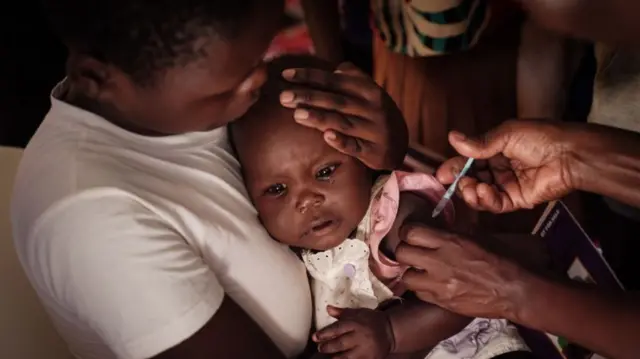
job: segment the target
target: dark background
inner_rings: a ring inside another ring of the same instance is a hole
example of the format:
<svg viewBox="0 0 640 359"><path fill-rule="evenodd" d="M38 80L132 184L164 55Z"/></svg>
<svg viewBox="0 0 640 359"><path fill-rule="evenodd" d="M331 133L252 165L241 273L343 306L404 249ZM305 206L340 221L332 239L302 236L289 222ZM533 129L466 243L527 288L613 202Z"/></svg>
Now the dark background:
<svg viewBox="0 0 640 359"><path fill-rule="evenodd" d="M24 146L38 126L49 107L49 99L48 95L53 87L64 75L65 50L49 30L37 0L20 0L10 8L6 6L0 13L0 145Z"/></svg>

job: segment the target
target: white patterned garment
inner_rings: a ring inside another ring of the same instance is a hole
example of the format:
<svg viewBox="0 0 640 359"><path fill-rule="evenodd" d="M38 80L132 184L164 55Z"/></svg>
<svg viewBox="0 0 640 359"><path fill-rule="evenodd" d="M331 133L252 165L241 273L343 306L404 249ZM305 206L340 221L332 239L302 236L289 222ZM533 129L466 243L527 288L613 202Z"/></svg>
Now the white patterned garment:
<svg viewBox="0 0 640 359"><path fill-rule="evenodd" d="M397 213L400 192L410 190L423 195L428 199L437 201L445 191L436 179L425 174L398 172L394 173L379 180L373 188L371 205L356 231L355 238L346 239L341 245L327 251L314 253L307 250L302 253L302 259L312 279L312 288L315 311L315 328L320 329L334 323L336 319L329 316L326 309L328 305L343 308L364 308L375 309L380 304L400 294L398 282L392 276L400 277L404 271L399 264L387 258L378 249L381 237L386 235ZM428 354L427 359L489 359L508 352L529 350L518 334L517 329L505 320L477 318L459 333L440 343ZM453 215L453 208L447 208L444 215L452 223Z"/></svg>
<svg viewBox="0 0 640 359"><path fill-rule="evenodd" d="M376 309L380 303L393 297L392 291L373 275L369 265L369 248L366 243L358 239L347 239L339 246L326 251L317 253L305 252L302 257L306 267L313 279L312 288L315 304L315 322L316 328L324 328L337 320L329 316L326 309L328 305L343 308L363 308Z"/></svg>

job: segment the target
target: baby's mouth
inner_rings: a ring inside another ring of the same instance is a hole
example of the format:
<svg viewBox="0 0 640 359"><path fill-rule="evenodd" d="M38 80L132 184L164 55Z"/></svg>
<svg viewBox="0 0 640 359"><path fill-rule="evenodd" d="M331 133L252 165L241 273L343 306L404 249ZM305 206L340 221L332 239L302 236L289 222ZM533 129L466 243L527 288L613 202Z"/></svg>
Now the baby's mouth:
<svg viewBox="0 0 640 359"><path fill-rule="evenodd" d="M302 235L305 236L309 235L320 236L324 236L329 234L339 227L340 221L333 219L329 219L324 218L320 219L313 220L310 224L310 228Z"/></svg>
<svg viewBox="0 0 640 359"><path fill-rule="evenodd" d="M312 227L312 231L317 232L321 232L322 230L327 228L331 226L334 222L333 220L323 220L323 221L317 224Z"/></svg>

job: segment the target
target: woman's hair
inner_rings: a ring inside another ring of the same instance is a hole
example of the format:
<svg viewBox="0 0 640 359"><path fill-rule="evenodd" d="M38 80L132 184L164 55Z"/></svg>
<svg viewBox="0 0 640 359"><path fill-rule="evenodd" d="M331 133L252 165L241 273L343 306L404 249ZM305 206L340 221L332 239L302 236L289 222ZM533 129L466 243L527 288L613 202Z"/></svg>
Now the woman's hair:
<svg viewBox="0 0 640 359"><path fill-rule="evenodd" d="M92 56L101 61L112 63L139 81L149 80L157 70L166 69L202 56L192 44L199 37L212 35L228 39L234 39L244 27L251 26L246 21L256 10L257 3L271 0L88 0L43 0L45 12L55 32L69 48Z"/></svg>

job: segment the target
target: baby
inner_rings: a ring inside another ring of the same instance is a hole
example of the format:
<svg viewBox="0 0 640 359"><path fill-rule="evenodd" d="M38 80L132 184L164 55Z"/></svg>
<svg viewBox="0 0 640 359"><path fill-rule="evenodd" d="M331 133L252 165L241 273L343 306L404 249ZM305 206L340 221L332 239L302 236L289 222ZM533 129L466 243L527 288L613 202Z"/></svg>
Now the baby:
<svg viewBox="0 0 640 359"><path fill-rule="evenodd" d="M528 350L513 327L502 320L474 319L464 330L434 347L453 332L438 338L438 334L420 332L430 313L441 309L417 300L392 301L405 295L400 279L406 268L394 261L393 253L399 241L399 229L406 220L442 227L453 225L454 209L449 204L438 218L430 219L434 206L444 193L444 188L434 177L425 174L400 172L375 173L356 159L341 153L326 144L321 132L297 124L293 119L293 110L282 107L278 100L279 93L288 85L281 80L280 72L286 67L312 67L332 71L330 66L312 57L290 56L274 60L269 64L270 76L261 97L246 116L231 126L231 137L240 160L247 189L262 222L273 238L292 247L304 262L311 278L315 309L314 316L317 332L313 337L322 352L361 358L385 358L392 354L417 353L418 357L439 358L491 358ZM471 320L459 317L457 331ZM387 310L382 310L388 303L395 303Z"/></svg>

